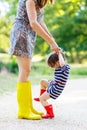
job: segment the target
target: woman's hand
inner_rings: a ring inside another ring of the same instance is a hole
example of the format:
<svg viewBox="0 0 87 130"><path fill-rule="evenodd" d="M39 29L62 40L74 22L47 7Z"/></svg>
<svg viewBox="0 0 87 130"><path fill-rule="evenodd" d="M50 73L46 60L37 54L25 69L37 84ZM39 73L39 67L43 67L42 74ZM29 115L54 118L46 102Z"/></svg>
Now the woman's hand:
<svg viewBox="0 0 87 130"><path fill-rule="evenodd" d="M59 54L60 48L57 44L58 43L55 43L50 45L52 51L53 51L58 54Z"/></svg>

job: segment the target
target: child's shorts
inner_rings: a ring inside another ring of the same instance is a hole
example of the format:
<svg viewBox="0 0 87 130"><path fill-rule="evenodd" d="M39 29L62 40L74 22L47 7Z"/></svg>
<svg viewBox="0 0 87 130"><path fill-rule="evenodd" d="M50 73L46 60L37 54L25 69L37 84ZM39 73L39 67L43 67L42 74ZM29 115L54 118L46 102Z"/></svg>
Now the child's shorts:
<svg viewBox="0 0 87 130"><path fill-rule="evenodd" d="M31 29L29 25L29 28L25 26L24 26L22 22L17 22L15 23L14 24L11 32L10 39L10 45L9 54L23 57L32 58L34 47L35 46L36 34L32 29L32 27Z"/></svg>
<svg viewBox="0 0 87 130"><path fill-rule="evenodd" d="M60 96L62 92L64 89L64 85L63 84L59 85L60 84L55 84L52 82L50 82L50 84L47 89L47 91L50 95L51 98L55 99Z"/></svg>

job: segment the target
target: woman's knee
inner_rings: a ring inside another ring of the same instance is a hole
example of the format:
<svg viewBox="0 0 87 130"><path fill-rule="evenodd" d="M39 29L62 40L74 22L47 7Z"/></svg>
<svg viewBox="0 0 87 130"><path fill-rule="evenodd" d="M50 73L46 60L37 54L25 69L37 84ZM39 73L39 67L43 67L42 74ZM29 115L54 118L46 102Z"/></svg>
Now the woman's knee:
<svg viewBox="0 0 87 130"><path fill-rule="evenodd" d="M21 68L20 70L19 68L19 72L18 81L24 82L28 80L29 72L30 74L30 69Z"/></svg>
<svg viewBox="0 0 87 130"><path fill-rule="evenodd" d="M29 76L31 70L29 69L31 68L21 68L20 73L26 76L26 77Z"/></svg>
<svg viewBox="0 0 87 130"><path fill-rule="evenodd" d="M17 61L19 70L19 80L22 81L26 81L27 80L31 70L31 59L27 58L19 57L17 57Z"/></svg>
<svg viewBox="0 0 87 130"><path fill-rule="evenodd" d="M17 60L19 69L19 73L23 73L27 75L29 75L31 68L31 59L29 58L17 57Z"/></svg>

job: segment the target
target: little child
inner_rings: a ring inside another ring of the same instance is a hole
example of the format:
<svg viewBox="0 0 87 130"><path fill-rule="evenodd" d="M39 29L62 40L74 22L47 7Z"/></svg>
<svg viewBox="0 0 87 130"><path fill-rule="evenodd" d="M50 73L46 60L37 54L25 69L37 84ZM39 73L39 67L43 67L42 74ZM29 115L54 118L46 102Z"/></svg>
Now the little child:
<svg viewBox="0 0 87 130"><path fill-rule="evenodd" d="M47 60L48 66L52 67L52 69L53 67L55 71L54 72L54 79L53 81L41 80L40 85L41 85L40 96L39 98L34 98L35 101L40 101L44 108L45 108L46 112L46 114L41 117L44 118L54 118L53 106L46 101L51 98L54 99L55 99L60 96L60 95L64 89L67 81L68 79L70 67L65 62L63 53L60 50L59 54L57 54L54 52L49 55Z"/></svg>

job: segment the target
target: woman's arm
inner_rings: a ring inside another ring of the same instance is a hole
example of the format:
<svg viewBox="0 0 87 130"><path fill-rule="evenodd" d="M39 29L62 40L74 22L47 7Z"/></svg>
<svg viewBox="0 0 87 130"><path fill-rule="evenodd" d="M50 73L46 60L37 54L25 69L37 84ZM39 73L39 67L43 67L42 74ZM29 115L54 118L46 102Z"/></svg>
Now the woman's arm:
<svg viewBox="0 0 87 130"><path fill-rule="evenodd" d="M56 52L57 54L59 51L59 50L58 46L52 36L51 38L50 36L43 28L37 21L37 15L34 1L32 0L27 0L26 2L26 6L27 12L31 27L32 27L35 32L50 44L52 50Z"/></svg>
<svg viewBox="0 0 87 130"><path fill-rule="evenodd" d="M40 24L44 30L48 33L49 36L53 38L53 37L50 33L43 19L40 23Z"/></svg>

